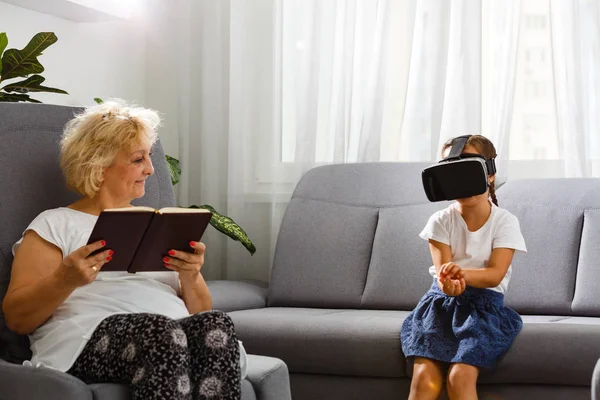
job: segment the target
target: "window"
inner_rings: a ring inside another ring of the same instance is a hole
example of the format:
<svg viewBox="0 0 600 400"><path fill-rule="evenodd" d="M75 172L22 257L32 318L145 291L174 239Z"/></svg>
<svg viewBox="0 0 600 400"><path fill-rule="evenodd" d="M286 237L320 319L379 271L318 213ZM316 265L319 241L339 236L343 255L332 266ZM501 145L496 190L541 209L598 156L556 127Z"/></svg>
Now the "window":
<svg viewBox="0 0 600 400"><path fill-rule="evenodd" d="M546 29L548 16L543 14L526 14L525 17L525 28L528 30L542 30Z"/></svg>
<svg viewBox="0 0 600 400"><path fill-rule="evenodd" d="M282 35L281 76L281 136L266 145L276 148L278 157L262 160L258 167L257 182L267 184L284 184L295 181L298 169L294 164L303 159L311 165L341 161L335 156L342 141L347 162L357 161L359 148L365 144L353 139L365 120L356 117L377 119L381 124L379 142L373 143L381 148L380 161L410 161L429 157L433 144L429 143L428 135L402 135L403 126L409 125L409 132L429 132L438 128L432 120L444 102L425 101L416 106L424 108L421 113L408 109L404 103L408 85L415 85L426 93L430 92L427 85L438 85L433 79L415 79L416 73L411 73L408 83L402 81L414 67L428 77L434 75L413 63L411 47L429 45L413 36L408 15L415 12L400 2L390 2L392 10L384 15L391 21L385 29L394 29L387 34L396 39L386 41L378 53L373 49L376 21L380 11L375 5L386 2L323 2L319 14L313 13L316 2L308 1L284 2ZM542 159L552 163L560 158L560 150L556 119L549 0L522 1L516 64L514 97L512 101L512 118L510 122L509 159L518 161L520 172L524 161L534 170ZM373 76L365 73L377 57L385 57L377 74L381 81L371 81ZM377 93L386 100L367 98L368 85L383 85L386 89ZM375 107L372 115L354 112L377 100L391 108ZM442 49L432 45L423 57L436 60ZM436 12L424 13L429 26L444 25L435 19ZM482 78L493 80L482 62ZM310 131L310 141L296 141ZM346 90L353 90L352 96L338 95ZM481 46L489 46L489 41L482 37ZM346 18L355 18L350 29ZM305 78L314 73L314 81ZM282 171L273 174L274 166ZM349 36L355 41L348 45ZM359 7L351 10L343 7Z"/></svg>
<svg viewBox="0 0 600 400"><path fill-rule="evenodd" d="M526 160L559 159L559 149L553 81L552 52L552 46L550 26L546 22L550 17L549 0L529 0L521 3L522 13L517 62L513 112L511 128L509 159L514 160Z"/></svg>

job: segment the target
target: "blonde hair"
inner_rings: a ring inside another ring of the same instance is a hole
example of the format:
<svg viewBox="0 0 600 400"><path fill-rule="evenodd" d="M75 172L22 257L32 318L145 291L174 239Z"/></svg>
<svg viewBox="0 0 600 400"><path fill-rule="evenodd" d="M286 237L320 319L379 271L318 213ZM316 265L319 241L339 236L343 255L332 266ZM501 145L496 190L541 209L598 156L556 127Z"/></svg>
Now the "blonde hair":
<svg viewBox="0 0 600 400"><path fill-rule="evenodd" d="M156 111L139 107L117 99L108 101L87 108L73 119L67 123L60 142L60 165L66 180L67 186L83 196L94 197L100 187L104 169L112 164L117 153L122 150L130 151L136 146L142 143L152 146L158 138L156 130L160 124L160 118Z"/></svg>

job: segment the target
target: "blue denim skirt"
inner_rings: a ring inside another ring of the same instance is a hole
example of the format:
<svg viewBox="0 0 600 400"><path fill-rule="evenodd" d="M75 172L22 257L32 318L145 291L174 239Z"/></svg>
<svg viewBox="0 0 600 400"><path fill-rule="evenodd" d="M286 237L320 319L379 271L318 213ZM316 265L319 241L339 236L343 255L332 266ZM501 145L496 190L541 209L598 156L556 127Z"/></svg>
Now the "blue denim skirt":
<svg viewBox="0 0 600 400"><path fill-rule="evenodd" d="M401 330L401 341L403 353L407 357L422 357L447 363L463 363L482 368L493 368L499 358L503 356L509 348L522 327L522 320L518 313L504 306L504 294L492 290L468 287L463 294L454 297L444 294L434 281L431 287L404 321Z"/></svg>

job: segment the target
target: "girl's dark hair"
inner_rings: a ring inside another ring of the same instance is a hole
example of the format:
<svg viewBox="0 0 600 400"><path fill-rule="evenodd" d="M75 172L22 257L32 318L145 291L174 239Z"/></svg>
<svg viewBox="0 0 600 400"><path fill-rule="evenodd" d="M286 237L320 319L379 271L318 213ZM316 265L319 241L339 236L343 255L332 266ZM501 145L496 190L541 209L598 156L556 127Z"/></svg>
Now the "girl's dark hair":
<svg viewBox="0 0 600 400"><path fill-rule="evenodd" d="M466 142L465 146L469 145L475 147L481 155L487 159L494 158L497 156L496 150L493 144L490 140L485 137L481 135L472 135ZM490 195L493 203L498 207L498 204L495 192L495 180L489 185ZM443 158L444 152L454 144L455 138L451 138L443 145L441 153Z"/></svg>

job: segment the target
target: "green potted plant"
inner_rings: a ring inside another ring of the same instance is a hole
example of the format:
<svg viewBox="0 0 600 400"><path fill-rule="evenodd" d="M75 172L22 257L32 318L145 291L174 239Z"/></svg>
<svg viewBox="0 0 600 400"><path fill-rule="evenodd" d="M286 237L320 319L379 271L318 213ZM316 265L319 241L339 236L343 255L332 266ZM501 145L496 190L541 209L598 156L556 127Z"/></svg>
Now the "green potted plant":
<svg viewBox="0 0 600 400"><path fill-rule="evenodd" d="M35 35L22 50L12 48L7 50L8 41L8 37L3 31L0 35L0 102L27 102L40 103L40 101L30 97L29 93L36 92L46 92L64 94L68 94L66 91L56 88L41 86L46 79L40 75L44 70L44 68L37 58L44 50L57 41L56 35L51 32L41 32ZM17 82L4 84L5 81L17 78L26 78Z"/></svg>

